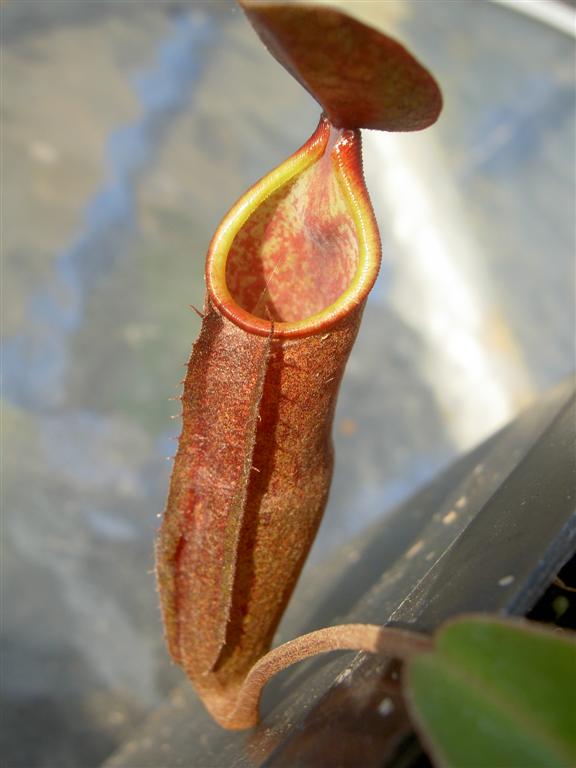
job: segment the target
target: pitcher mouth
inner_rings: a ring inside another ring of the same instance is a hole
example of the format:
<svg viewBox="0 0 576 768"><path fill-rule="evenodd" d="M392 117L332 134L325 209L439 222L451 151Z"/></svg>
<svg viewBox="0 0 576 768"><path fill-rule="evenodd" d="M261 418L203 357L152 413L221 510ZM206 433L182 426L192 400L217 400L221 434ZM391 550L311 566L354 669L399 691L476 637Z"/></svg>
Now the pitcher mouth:
<svg viewBox="0 0 576 768"><path fill-rule="evenodd" d="M258 335L295 338L328 330L362 304L376 279L380 261L380 244L377 226L363 178L360 131L334 129L323 115L314 134L295 154L256 184L236 203L216 231L207 256L206 279L210 302L226 317L244 330Z"/></svg>

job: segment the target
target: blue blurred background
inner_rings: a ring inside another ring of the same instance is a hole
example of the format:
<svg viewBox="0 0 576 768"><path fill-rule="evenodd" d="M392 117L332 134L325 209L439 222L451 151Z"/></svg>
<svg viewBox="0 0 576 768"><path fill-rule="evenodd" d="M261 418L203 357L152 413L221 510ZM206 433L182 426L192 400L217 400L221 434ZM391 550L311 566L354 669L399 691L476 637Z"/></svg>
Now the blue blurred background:
<svg viewBox="0 0 576 768"><path fill-rule="evenodd" d="M169 663L163 645L153 573L153 540L164 501L179 423L174 398L199 321L188 305L203 305L203 257L218 221L242 192L304 142L316 126L319 108L267 53L232 2L128 2L121 0L10 0L2 6L2 249L3 253L2 464L3 545L2 674L4 704L1 750L6 768L88 768L99 764L182 677ZM335 425L337 464L330 504L310 561L316 564L435 475L444 466L509 421L530 400L574 370L575 58L573 9L552 0L531 3L544 17L526 15L520 6L479 0L356 2L355 12L405 41L442 84L446 106L438 125L420 134L365 134L365 172L382 232L383 263L343 385ZM304 599L308 569L298 587Z"/></svg>

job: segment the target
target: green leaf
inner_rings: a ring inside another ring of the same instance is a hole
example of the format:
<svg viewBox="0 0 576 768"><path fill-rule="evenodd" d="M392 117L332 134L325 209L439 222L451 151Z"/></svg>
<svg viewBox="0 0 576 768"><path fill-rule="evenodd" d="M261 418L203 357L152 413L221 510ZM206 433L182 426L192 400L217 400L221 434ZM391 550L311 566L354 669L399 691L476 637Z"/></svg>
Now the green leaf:
<svg viewBox="0 0 576 768"><path fill-rule="evenodd" d="M453 768L567 768L576 765L576 642L568 633L543 629L525 621L496 619L478 616L460 618L444 625L437 634L434 651L414 658L409 664L406 675L406 697L417 729L438 765Z"/></svg>

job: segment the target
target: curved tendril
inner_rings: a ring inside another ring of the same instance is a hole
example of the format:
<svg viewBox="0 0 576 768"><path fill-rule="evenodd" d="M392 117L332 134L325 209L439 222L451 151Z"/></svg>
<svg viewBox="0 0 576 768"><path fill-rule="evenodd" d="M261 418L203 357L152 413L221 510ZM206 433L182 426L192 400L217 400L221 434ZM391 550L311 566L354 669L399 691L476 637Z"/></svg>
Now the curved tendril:
<svg viewBox="0 0 576 768"><path fill-rule="evenodd" d="M325 628L303 635L272 650L260 659L250 670L237 693L232 709L216 713L218 720L228 728L240 729L252 727L258 723L259 702L265 685L276 674L294 664L319 654L336 651L363 651L405 661L420 653L430 652L433 647L433 640L429 636L400 629L364 624L351 624Z"/></svg>

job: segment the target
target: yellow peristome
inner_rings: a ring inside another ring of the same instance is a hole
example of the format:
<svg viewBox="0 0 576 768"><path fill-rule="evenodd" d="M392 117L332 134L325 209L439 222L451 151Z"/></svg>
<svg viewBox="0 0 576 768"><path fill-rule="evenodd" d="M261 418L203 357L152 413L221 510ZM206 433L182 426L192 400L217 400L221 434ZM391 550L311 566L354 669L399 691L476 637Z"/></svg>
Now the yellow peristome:
<svg viewBox="0 0 576 768"><path fill-rule="evenodd" d="M377 276L380 260L380 241L374 216L362 175L360 134L356 131L334 131L324 116L314 134L299 151L256 184L234 205L218 229L212 241L207 257L206 278L210 300L228 318L248 331L261 335L270 335L273 323L275 336L296 337L325 330L336 323L365 299ZM288 322L261 317L241 306L231 291L227 279L228 259L236 237L248 221L269 198L300 177L317 162L321 161L328 150L332 171L348 208L347 213L354 225L356 245L358 253L355 273L337 298L321 310L295 321Z"/></svg>

